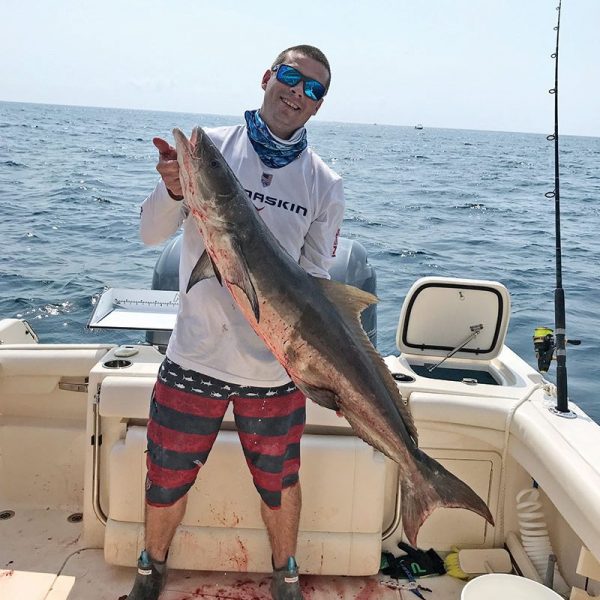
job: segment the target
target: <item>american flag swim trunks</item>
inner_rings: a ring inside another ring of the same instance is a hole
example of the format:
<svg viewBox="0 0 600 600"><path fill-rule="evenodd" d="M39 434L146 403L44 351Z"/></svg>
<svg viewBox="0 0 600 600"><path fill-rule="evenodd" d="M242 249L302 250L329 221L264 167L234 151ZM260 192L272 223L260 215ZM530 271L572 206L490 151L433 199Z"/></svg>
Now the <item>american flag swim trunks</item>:
<svg viewBox="0 0 600 600"><path fill-rule="evenodd" d="M271 388L243 386L222 381L181 367L166 357L160 368L152 396L147 434L148 438L146 496L147 503L153 506L170 506L184 496L194 483L200 468L206 461L216 438L229 403L233 402L236 427L255 486L264 502L271 508L279 508L281 504L281 490L297 483L300 464L300 440L305 424L305 396L291 383Z"/></svg>

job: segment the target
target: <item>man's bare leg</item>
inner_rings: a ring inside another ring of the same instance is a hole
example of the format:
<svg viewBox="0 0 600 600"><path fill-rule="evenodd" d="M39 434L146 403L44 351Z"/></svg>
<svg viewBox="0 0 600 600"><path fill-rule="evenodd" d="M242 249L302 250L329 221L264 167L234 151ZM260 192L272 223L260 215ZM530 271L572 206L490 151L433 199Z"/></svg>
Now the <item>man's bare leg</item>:
<svg viewBox="0 0 600 600"><path fill-rule="evenodd" d="M295 556L301 507L301 493L300 482L282 490L281 507L276 510L270 508L262 501L261 506L261 514L267 529L272 551L273 562L276 569L285 567L290 556Z"/></svg>
<svg viewBox="0 0 600 600"><path fill-rule="evenodd" d="M187 501L186 495L169 507L154 507L146 504L145 527L145 549L138 560L138 569L132 590L128 596L128 600L157 600L166 584L167 574L166 556L177 527L180 523L184 515Z"/></svg>
<svg viewBox="0 0 600 600"><path fill-rule="evenodd" d="M173 505L165 507L154 507L146 504L145 531L145 539L146 549L153 560L161 562L164 561L168 550L175 533L176 529L181 522L185 513L187 501L187 495L184 496Z"/></svg>

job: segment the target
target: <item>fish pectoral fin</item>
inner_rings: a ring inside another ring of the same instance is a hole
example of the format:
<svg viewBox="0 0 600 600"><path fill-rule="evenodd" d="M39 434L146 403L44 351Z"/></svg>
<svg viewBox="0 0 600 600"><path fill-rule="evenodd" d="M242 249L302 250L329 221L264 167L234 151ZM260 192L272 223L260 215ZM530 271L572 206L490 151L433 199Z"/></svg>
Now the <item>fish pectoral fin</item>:
<svg viewBox="0 0 600 600"><path fill-rule="evenodd" d="M258 298L252 281L248 278L242 278L240 279L228 280L229 285L234 285L242 290L250 304L253 313L257 323L260 321L260 311Z"/></svg>
<svg viewBox="0 0 600 600"><path fill-rule="evenodd" d="M222 285L222 281L221 276L216 266L208 253L204 251L193 269L188 282L186 292L187 294L195 284L203 280L216 276L220 284Z"/></svg>
<svg viewBox="0 0 600 600"><path fill-rule="evenodd" d="M229 273L229 277L226 283L237 286L246 296L257 322L260 320L260 313L258 297L254 285L250 276L250 271L245 259L243 252L235 242L232 242L232 250L235 256L239 257L238 266L234 271Z"/></svg>
<svg viewBox="0 0 600 600"><path fill-rule="evenodd" d="M296 384L298 388L302 391L307 398L324 407L335 411L339 411L339 397L333 391L303 383L301 384Z"/></svg>

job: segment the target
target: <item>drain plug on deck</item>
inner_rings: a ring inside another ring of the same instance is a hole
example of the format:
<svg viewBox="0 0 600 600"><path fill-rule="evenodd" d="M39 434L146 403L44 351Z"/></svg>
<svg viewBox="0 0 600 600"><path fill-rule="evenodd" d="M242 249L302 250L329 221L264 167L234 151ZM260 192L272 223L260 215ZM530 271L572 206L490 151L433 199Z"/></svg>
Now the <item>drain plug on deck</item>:
<svg viewBox="0 0 600 600"><path fill-rule="evenodd" d="M73 523L78 523L82 521L83 517L82 513L74 513L69 516L68 515L67 521Z"/></svg>
<svg viewBox="0 0 600 600"><path fill-rule="evenodd" d="M5 510L0 512L0 520L7 520L15 516L15 512L11 510Z"/></svg>

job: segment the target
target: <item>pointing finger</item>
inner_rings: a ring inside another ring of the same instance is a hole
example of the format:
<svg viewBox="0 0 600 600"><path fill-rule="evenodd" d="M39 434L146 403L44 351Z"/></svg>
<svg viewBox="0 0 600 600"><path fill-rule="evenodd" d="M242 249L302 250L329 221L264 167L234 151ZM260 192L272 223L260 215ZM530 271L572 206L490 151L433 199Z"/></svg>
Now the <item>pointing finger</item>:
<svg viewBox="0 0 600 600"><path fill-rule="evenodd" d="M167 160L177 160L177 153L176 149L167 142L160 137L153 138L153 143L159 152L160 158Z"/></svg>

